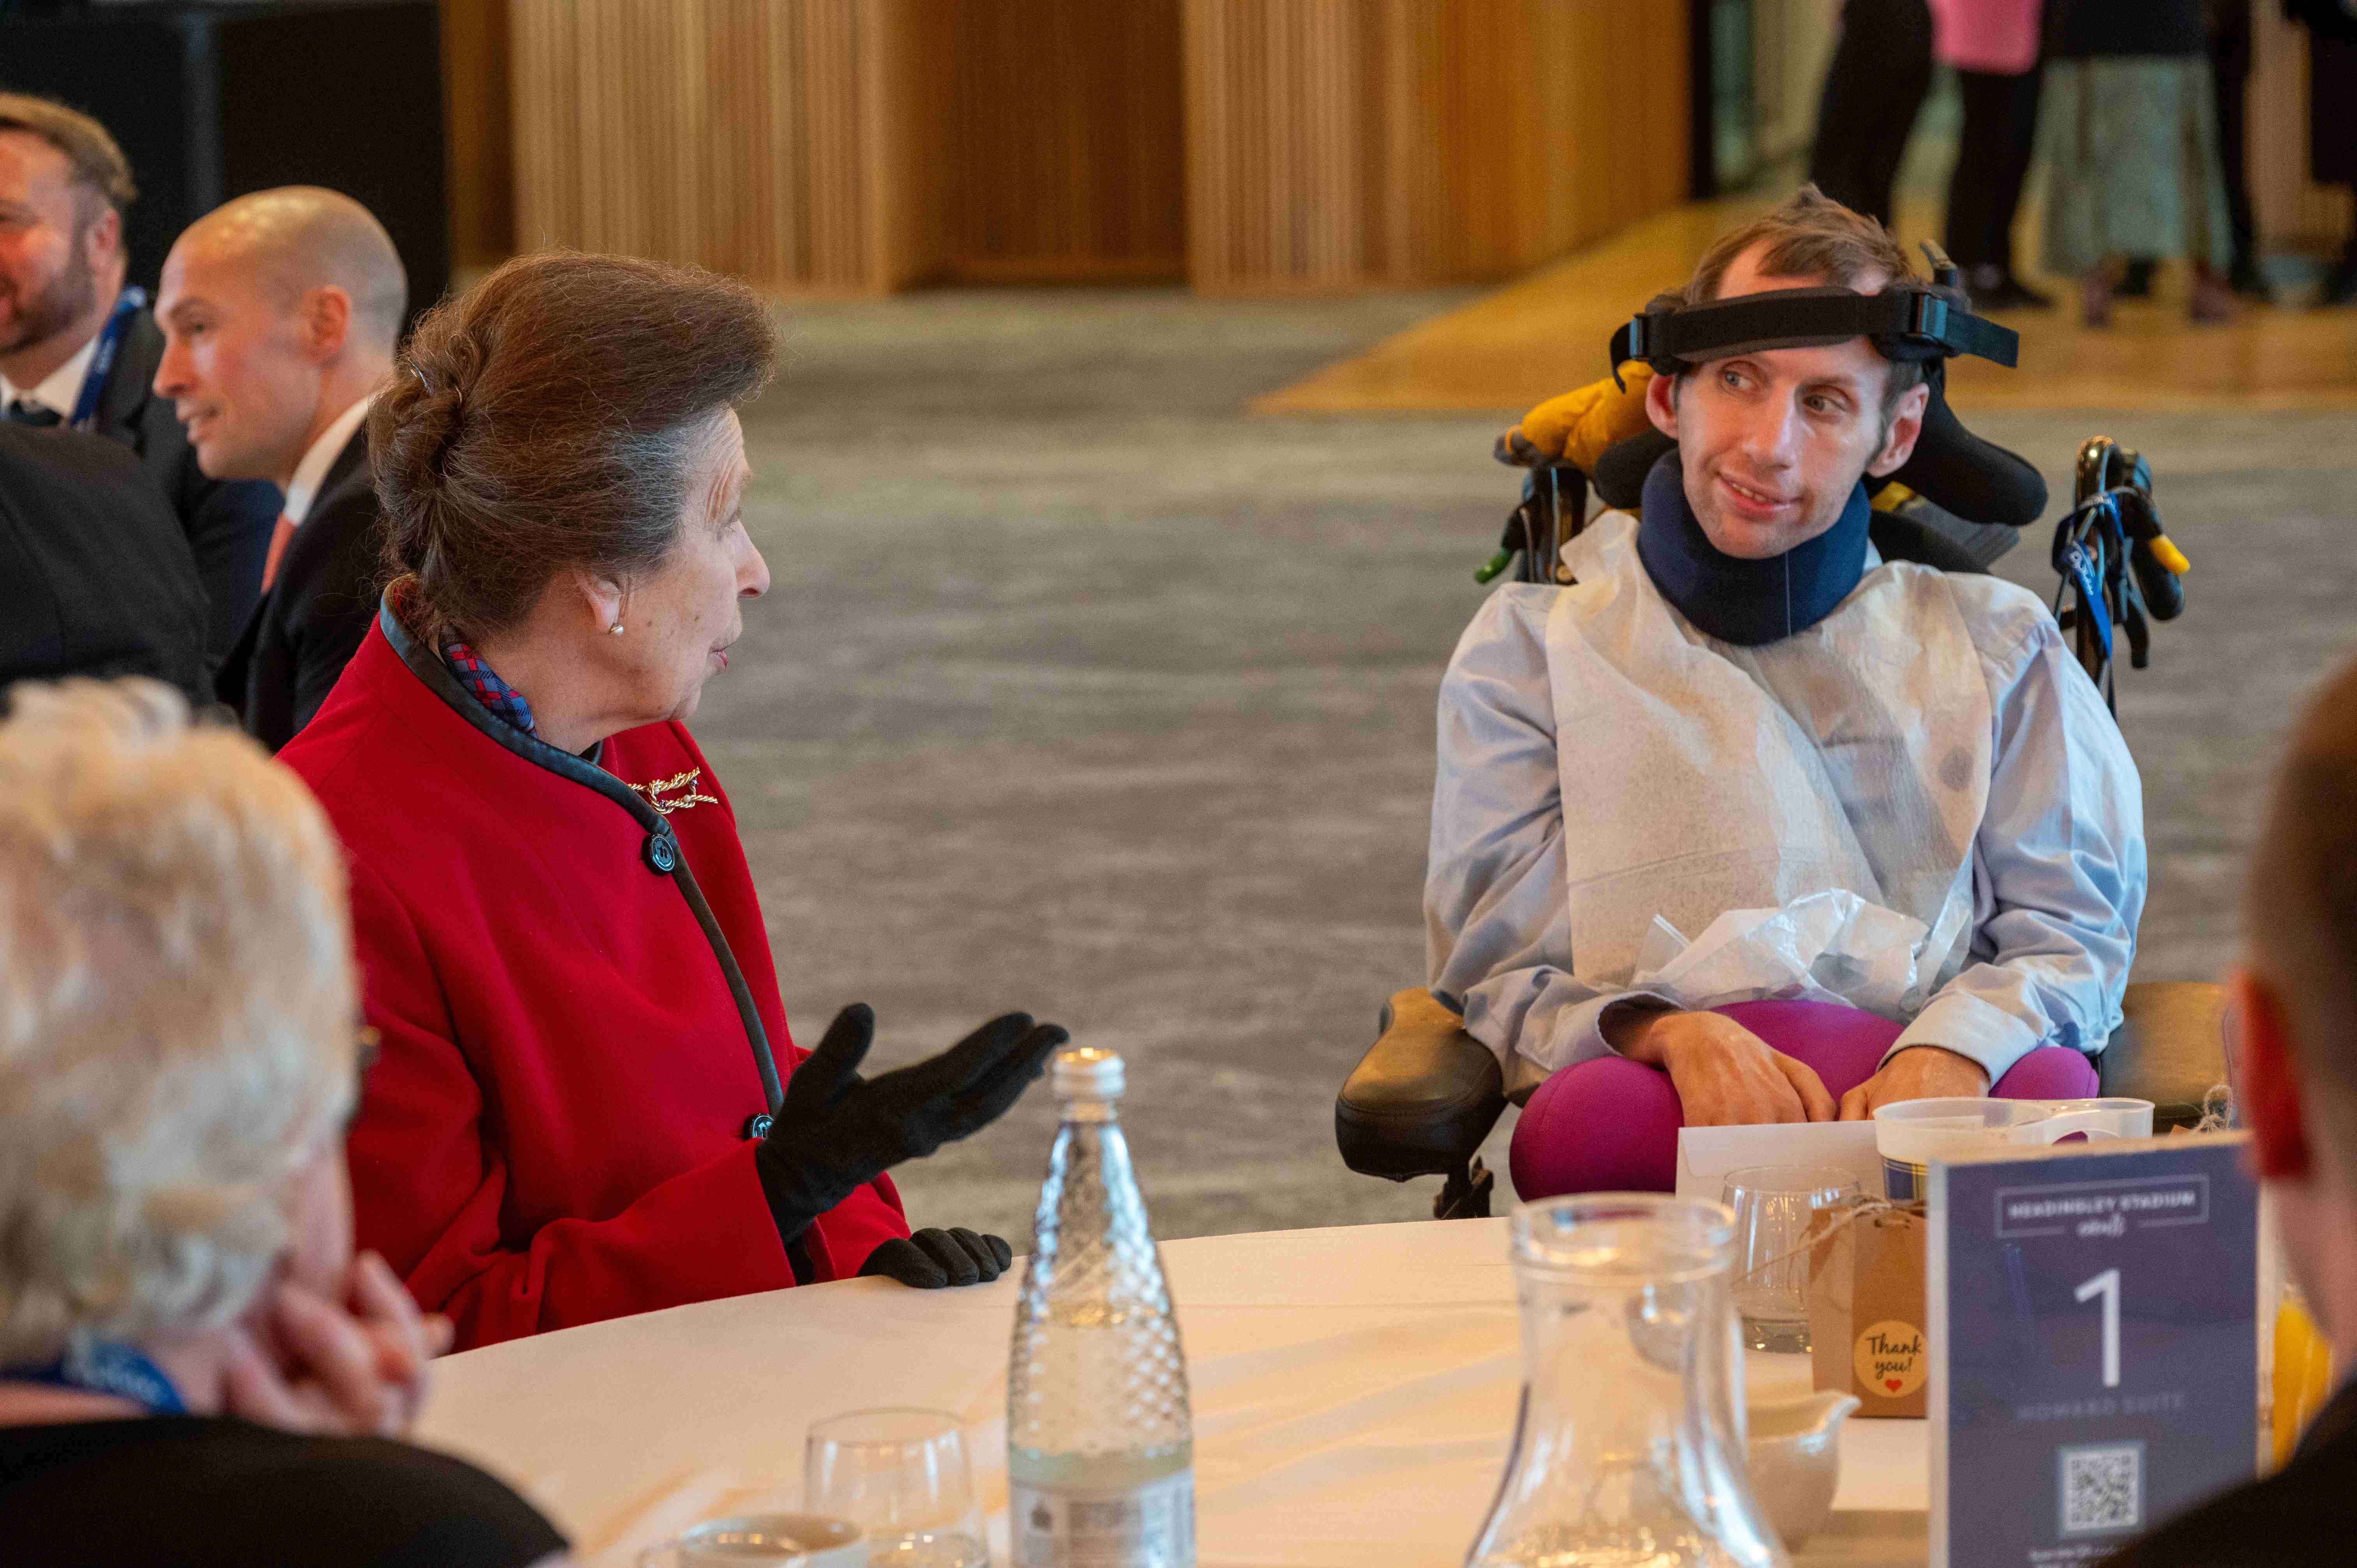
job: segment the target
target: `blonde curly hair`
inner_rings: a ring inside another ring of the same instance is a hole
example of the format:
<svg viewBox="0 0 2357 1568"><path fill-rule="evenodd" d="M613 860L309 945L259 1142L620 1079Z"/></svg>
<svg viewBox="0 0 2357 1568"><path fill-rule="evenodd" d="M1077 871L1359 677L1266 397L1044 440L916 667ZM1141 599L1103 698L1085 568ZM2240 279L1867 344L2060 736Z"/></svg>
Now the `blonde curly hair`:
<svg viewBox="0 0 2357 1568"><path fill-rule="evenodd" d="M151 1344L207 1331L245 1310L288 1242L290 1181L339 1131L355 1096L357 996L340 851L322 811L296 777L232 729L191 726L183 699L152 680L16 686L0 736L0 1366L47 1361L78 1337Z"/></svg>

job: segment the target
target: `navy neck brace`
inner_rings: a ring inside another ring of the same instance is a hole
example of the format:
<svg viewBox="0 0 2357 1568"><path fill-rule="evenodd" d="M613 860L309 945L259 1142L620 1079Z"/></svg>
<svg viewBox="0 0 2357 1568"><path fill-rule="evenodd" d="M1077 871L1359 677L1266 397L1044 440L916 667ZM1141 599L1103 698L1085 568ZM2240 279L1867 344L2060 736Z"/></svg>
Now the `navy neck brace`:
<svg viewBox="0 0 2357 1568"><path fill-rule="evenodd" d="M1644 482L1637 549L1649 575L1666 599L1707 636L1747 648L1774 642L1813 626L1834 611L1857 585L1864 573L1871 510L1863 484L1857 485L1833 527L1780 556L1750 561L1727 555L1713 546L1686 499L1679 454L1674 450L1656 463Z"/></svg>

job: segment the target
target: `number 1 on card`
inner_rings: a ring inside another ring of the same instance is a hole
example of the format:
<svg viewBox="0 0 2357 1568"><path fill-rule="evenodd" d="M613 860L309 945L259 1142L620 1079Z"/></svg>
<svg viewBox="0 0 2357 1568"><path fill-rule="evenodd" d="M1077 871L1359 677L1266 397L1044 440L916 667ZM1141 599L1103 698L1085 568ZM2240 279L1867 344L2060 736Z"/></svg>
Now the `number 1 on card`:
<svg viewBox="0 0 2357 1568"><path fill-rule="evenodd" d="M2119 1325L2120 1305L2120 1271L2115 1267L2105 1271L2081 1283L2075 1290L2075 1299L2083 1305L2100 1294L2103 1298L2102 1319L2102 1385L2107 1389L2117 1388L2120 1382Z"/></svg>

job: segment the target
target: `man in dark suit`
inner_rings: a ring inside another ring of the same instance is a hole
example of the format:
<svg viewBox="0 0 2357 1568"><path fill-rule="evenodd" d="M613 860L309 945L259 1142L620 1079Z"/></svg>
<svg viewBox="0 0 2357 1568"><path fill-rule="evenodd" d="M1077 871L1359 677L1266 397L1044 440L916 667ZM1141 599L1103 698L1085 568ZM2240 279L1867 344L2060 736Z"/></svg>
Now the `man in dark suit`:
<svg viewBox="0 0 2357 1568"><path fill-rule="evenodd" d="M0 689L17 680L141 674L167 681L201 706L211 703L204 639L209 612L192 559L177 521L135 456L102 437L67 430L40 430L0 421Z"/></svg>
<svg viewBox="0 0 2357 1568"><path fill-rule="evenodd" d="M288 187L241 197L197 221L177 241L164 265L156 315L167 340L153 382L157 394L172 399L204 473L212 478L269 478L285 492L285 504L264 557L262 600L216 680L221 696L239 710L247 732L274 750L285 746L316 714L373 621L378 601L382 531L364 430L370 402L389 373L406 303L405 273L387 234L370 213L351 199L319 188Z"/></svg>
<svg viewBox="0 0 2357 1568"><path fill-rule="evenodd" d="M251 616L280 498L268 483L222 482L204 476L167 404L149 386L165 344L142 293L124 289L124 213L136 195L130 170L115 143L97 122L46 99L0 92L0 413L12 422L40 426L66 424L114 440L136 454L178 518L209 603L208 651L218 663Z"/></svg>
<svg viewBox="0 0 2357 1568"><path fill-rule="evenodd" d="M2231 979L2231 1026L2240 1119L2253 1134L2252 1160L2275 1205L2277 1232L2290 1269L2331 1344L2341 1382L2283 1469L2189 1510L2106 1561L2107 1568L2337 1568L2357 1557L2357 663L2331 677L2314 698L2281 766L2244 891L2245 967Z"/></svg>

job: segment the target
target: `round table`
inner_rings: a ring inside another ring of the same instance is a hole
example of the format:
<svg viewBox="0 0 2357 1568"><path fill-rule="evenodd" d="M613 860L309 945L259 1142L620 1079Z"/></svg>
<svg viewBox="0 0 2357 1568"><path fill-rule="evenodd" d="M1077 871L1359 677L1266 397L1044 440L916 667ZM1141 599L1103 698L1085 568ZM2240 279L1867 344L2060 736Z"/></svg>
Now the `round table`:
<svg viewBox="0 0 2357 1568"><path fill-rule="evenodd" d="M1178 1240L1162 1247L1190 1366L1196 1439L1200 1561L1207 1568L1458 1568L1491 1500L1512 1434L1519 1382L1518 1319L1503 1219L1260 1233ZM541 1335L445 1359L418 1438L468 1456L518 1486L569 1533L581 1563L618 1565L703 1517L798 1502L803 1436L811 1422L857 1408L915 1404L958 1412L972 1433L996 1563L1005 1565L1004 1385L1019 1267L989 1286L918 1293L882 1280L857 1280L717 1301ZM1796 1562L1897 1568L1925 1561L1926 1441L1921 1421L1849 1422L1835 1516ZM1754 1392L1806 1391L1806 1358L1752 1356L1747 1372Z"/></svg>

